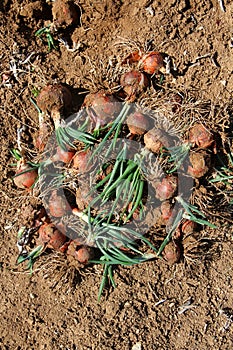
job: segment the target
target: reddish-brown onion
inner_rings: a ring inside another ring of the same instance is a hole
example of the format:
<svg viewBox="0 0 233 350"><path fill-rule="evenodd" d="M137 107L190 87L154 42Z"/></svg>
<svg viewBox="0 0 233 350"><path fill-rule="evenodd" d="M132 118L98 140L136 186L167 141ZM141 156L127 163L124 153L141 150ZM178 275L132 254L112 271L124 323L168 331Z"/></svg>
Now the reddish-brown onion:
<svg viewBox="0 0 233 350"><path fill-rule="evenodd" d="M134 112L128 116L126 122L130 131L131 134L134 135L142 135L148 130L150 126L150 122L148 117L145 115L139 112Z"/></svg>
<svg viewBox="0 0 233 350"><path fill-rule="evenodd" d="M16 171L16 175L13 180L15 185L19 188L27 189L31 187L35 182L37 178L38 174L36 169L31 170L33 169L27 164L21 163Z"/></svg>
<svg viewBox="0 0 233 350"><path fill-rule="evenodd" d="M194 221L188 220L186 220L182 223L181 230L184 235L188 235L193 233L195 230L197 225Z"/></svg>
<svg viewBox="0 0 233 350"><path fill-rule="evenodd" d="M187 173L193 177L196 178L200 178L202 177L209 171L211 163L211 158L210 154L209 154L203 150L203 151L196 152L192 152L189 157L189 158L191 165L188 166Z"/></svg>
<svg viewBox="0 0 233 350"><path fill-rule="evenodd" d="M54 156L52 157L52 161L59 161L65 163L70 163L70 162L74 156L75 152L72 150L63 150L59 145L56 150L56 152Z"/></svg>
<svg viewBox="0 0 233 350"><path fill-rule="evenodd" d="M165 202L162 202L160 207L163 220L167 221L171 218L173 210L171 203L167 200L163 201Z"/></svg>
<svg viewBox="0 0 233 350"><path fill-rule="evenodd" d="M168 263L170 265L172 265L178 262L179 262L181 254L181 250L178 244L174 241L170 241L165 247L162 253L162 254L164 258Z"/></svg>
<svg viewBox="0 0 233 350"><path fill-rule="evenodd" d="M141 64L143 71L149 74L153 74L163 67L163 56L158 52L153 51L146 54L142 57Z"/></svg>
<svg viewBox="0 0 233 350"><path fill-rule="evenodd" d="M172 175L167 175L169 176L164 177L161 182L156 185L156 198L157 198L162 201L165 200L172 198L175 194L177 190L178 184L178 180L176 176Z"/></svg>
<svg viewBox="0 0 233 350"><path fill-rule="evenodd" d="M49 84L42 89L37 97L37 104L40 109L44 112L48 111L49 112L56 111L69 110L72 104L72 96L68 88L60 84Z"/></svg>
<svg viewBox="0 0 233 350"><path fill-rule="evenodd" d="M78 249L75 253L75 257L80 263L85 264L85 265L89 263L89 259L90 261L94 256L94 252L93 248L86 246L82 246L82 247Z"/></svg>
<svg viewBox="0 0 233 350"><path fill-rule="evenodd" d="M213 144L214 143L214 139L212 134L201 124L195 124L189 131L189 139L188 137L189 142L201 148L207 148Z"/></svg>
<svg viewBox="0 0 233 350"><path fill-rule="evenodd" d="M64 195L59 195L57 190L53 190L49 199L48 210L49 208L49 214L53 216L54 217L61 217L66 214L71 210L71 208Z"/></svg>
<svg viewBox="0 0 233 350"><path fill-rule="evenodd" d="M54 224L50 223L51 224L45 223L40 227L39 231L39 235L38 242L43 244L47 243L47 246L56 250L60 250L67 240L67 238Z"/></svg>
<svg viewBox="0 0 233 350"><path fill-rule="evenodd" d="M144 135L144 141L146 148L147 148L153 152L155 153L159 153L163 147L164 147L168 148L170 145L170 143L167 135L162 130L155 128L154 128L150 130Z"/></svg>
<svg viewBox="0 0 233 350"><path fill-rule="evenodd" d="M143 92L149 85L149 82L145 74L141 73L142 72L132 70L132 71L123 74L120 79L120 83L123 89L127 96L127 101L128 99L131 103L132 102L136 99L136 96Z"/></svg>
<svg viewBox="0 0 233 350"><path fill-rule="evenodd" d="M120 112L121 106L121 105L115 97L110 93L104 90L100 90L99 92L95 93L89 93L85 98L83 105L83 107L86 107L89 115L91 119L95 122L97 126L103 126L114 120L114 116L115 114Z"/></svg>
<svg viewBox="0 0 233 350"><path fill-rule="evenodd" d="M91 161L89 164L90 155L88 151L78 151L74 156L72 162L73 160L73 168L78 170L80 174L81 173L84 173L90 170L91 166Z"/></svg>

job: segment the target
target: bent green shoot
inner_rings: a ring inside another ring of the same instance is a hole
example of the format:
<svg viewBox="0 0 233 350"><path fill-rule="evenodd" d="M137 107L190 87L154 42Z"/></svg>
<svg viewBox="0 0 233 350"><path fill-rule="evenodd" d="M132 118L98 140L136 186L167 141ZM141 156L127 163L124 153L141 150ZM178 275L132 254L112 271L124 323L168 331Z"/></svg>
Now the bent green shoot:
<svg viewBox="0 0 233 350"><path fill-rule="evenodd" d="M58 50L58 48L56 44L52 34L51 31L51 24L46 27L44 27L40 29L35 32L35 36L39 38L43 41L43 38L45 38L47 42L49 52L53 49Z"/></svg>

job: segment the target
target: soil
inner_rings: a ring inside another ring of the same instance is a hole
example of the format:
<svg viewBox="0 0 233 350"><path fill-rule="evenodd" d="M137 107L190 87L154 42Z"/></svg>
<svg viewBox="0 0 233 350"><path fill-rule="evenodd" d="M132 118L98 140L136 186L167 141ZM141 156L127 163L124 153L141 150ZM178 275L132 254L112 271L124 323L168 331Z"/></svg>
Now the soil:
<svg viewBox="0 0 233 350"><path fill-rule="evenodd" d="M212 105L219 104L223 109L229 105L232 97L233 79L233 41L232 24L233 2L229 0L222 1L196 0L134 1L128 0L76 1L77 10L82 14L79 22L68 28L61 28L60 35L72 47L72 38L76 43L76 50L70 51L60 42L59 49L49 52L46 43L35 37L35 31L52 21L51 1L12 0L3 0L0 5L1 89L1 119L0 123L1 153L1 214L0 271L1 276L0 309L1 315L0 338L0 349L20 350L65 349L89 350L126 349L134 350L171 349L230 349L233 345L233 281L233 230L230 222L214 216L214 212L209 213L219 228L214 230L205 228L199 233L202 243L195 253L189 254L190 245L185 248L187 258L171 266L161 259L130 267L116 267L115 272L116 289L110 288L104 291L101 301L96 302L102 271L99 265L78 272L54 253L40 257L32 275L16 265L17 251L17 232L22 225L30 225L39 203L38 199L23 190L16 189L12 181L13 171L10 164L14 162L9 150L17 147L17 129L22 128L22 144L30 154L33 137L37 129L38 115L30 100L33 90L42 88L46 83L57 82L68 85L74 97L74 110L78 109L84 99L82 92L108 88L113 84L117 85L117 79L111 71L124 58L124 54L136 45L146 50L150 47L172 57L173 74L165 74L165 87L171 90L194 91L199 100L210 100ZM210 123L224 134L221 115L214 115ZM221 10L221 2L225 10Z"/></svg>

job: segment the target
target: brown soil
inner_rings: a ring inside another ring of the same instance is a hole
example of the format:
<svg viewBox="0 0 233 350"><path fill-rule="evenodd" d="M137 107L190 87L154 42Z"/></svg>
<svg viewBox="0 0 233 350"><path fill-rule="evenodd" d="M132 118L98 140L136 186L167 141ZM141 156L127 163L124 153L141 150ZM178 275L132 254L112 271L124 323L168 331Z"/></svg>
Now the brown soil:
<svg viewBox="0 0 233 350"><path fill-rule="evenodd" d="M38 123L37 114L29 99L33 89L39 89L49 82L60 82L71 86L76 110L82 102L82 95L77 99L77 91L91 91L110 86L110 82L118 82L111 74L111 67L123 58L123 45L115 46L116 42L137 41L142 48L152 40L154 49L171 56L176 70L175 74L165 76L167 89L195 90L200 99L207 99L224 107L229 104L233 87L232 30L233 1L224 0L225 12L220 9L220 1L199 0L133 1L129 0L75 1L82 13L81 22L67 29L61 29L61 37L67 37L71 47L71 36L77 44L77 50L73 52L67 50L64 45L59 44L59 50L48 53L47 46L34 36L35 31L52 19L51 4L44 0L3 0L0 5L1 91L1 168L1 249L0 267L1 279L0 310L1 314L0 349L55 349L101 350L114 349L141 349L145 350L160 349L231 349L233 344L233 309L233 278L232 263L233 259L232 226L224 220L217 221L218 229L205 229L200 234L203 243L198 251L192 252L192 241L186 248L184 261L169 267L162 259L135 266L116 268L115 275L117 286L116 290L105 291L100 303L96 302L102 270L99 266L82 271L81 276L70 267L67 272L65 261L53 254L41 257L32 275L22 271L15 264L17 255L16 234L21 225L30 224L39 201L23 190L16 189L12 182L13 171L9 164L14 162L9 150L17 147L17 128L24 127L22 139L23 145L30 145ZM70 290L67 280L74 279L75 287ZM54 288L54 283L59 281L62 270L64 279ZM191 303L185 312L183 306L188 299ZM16 62L14 75L9 67ZM29 62L23 61L33 53ZM220 124L220 119L211 123Z"/></svg>

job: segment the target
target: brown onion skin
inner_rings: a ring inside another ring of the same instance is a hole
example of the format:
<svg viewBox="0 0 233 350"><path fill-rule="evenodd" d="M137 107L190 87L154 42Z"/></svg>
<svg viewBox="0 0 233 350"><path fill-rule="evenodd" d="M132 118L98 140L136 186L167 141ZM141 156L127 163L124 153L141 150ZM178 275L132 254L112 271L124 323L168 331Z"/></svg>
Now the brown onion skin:
<svg viewBox="0 0 233 350"><path fill-rule="evenodd" d="M200 150L202 151L196 152L192 152L189 157L189 158L191 165L188 166L187 173L193 177L194 178L200 178L204 176L210 169L211 163L211 158L210 154L206 153L207 152Z"/></svg>
<svg viewBox="0 0 233 350"><path fill-rule="evenodd" d="M80 263L84 265L87 265L92 258L94 258L94 252L93 248L85 245L84 245L76 240L71 242L68 248L67 253L68 256L72 256L75 259Z"/></svg>
<svg viewBox="0 0 233 350"><path fill-rule="evenodd" d="M182 234L187 235L192 234L195 230L197 226L197 224L193 221L189 220L185 220L182 224L181 229Z"/></svg>
<svg viewBox="0 0 233 350"><path fill-rule="evenodd" d="M63 109L68 110L71 108L72 104L72 96L68 88L60 84L48 84L42 89L37 97L37 104L38 106L43 112L62 111Z"/></svg>
<svg viewBox="0 0 233 350"><path fill-rule="evenodd" d="M135 51L129 54L123 59L122 64L130 64L138 62L141 58L142 57L141 52L137 51Z"/></svg>
<svg viewBox="0 0 233 350"><path fill-rule="evenodd" d="M59 161L65 163L70 163L75 154L75 151L69 150L63 150L59 145L56 150L56 154L52 157L52 161Z"/></svg>
<svg viewBox="0 0 233 350"><path fill-rule="evenodd" d="M52 8L53 22L57 27L62 27L62 26L66 27L71 25L77 22L78 18L78 13L73 2L65 0L56 0L53 4Z"/></svg>
<svg viewBox="0 0 233 350"><path fill-rule="evenodd" d="M164 200L166 201L162 202L160 207L163 220L166 222L171 218L173 210L171 203L167 200Z"/></svg>
<svg viewBox="0 0 233 350"><path fill-rule="evenodd" d="M38 176L37 170L29 170L33 168L31 168L30 165L26 164L21 164L17 170L16 171L16 175L13 179L15 185L19 188L24 189L28 189L32 187L30 186L33 186ZM23 172L28 169L29 171L24 173Z"/></svg>
<svg viewBox="0 0 233 350"><path fill-rule="evenodd" d="M145 74L142 74L144 73L137 71L133 70L131 71L123 74L120 79L120 84L122 87L127 96L127 100L131 102L133 102L136 98L136 96L143 92L149 85L149 81Z"/></svg>
<svg viewBox="0 0 233 350"><path fill-rule="evenodd" d="M165 247L162 253L162 254L164 258L168 263L170 265L172 265L179 262L181 255L181 250L178 244L174 241L170 241Z"/></svg>
<svg viewBox="0 0 233 350"><path fill-rule="evenodd" d="M74 156L72 160L72 166L73 168L78 170L80 172L78 173L83 173L88 172L91 168L91 161L89 165L89 161L90 155L88 151L78 151Z"/></svg>
<svg viewBox="0 0 233 350"><path fill-rule="evenodd" d="M161 182L156 185L156 198L157 198L161 201L167 200L172 198L175 194L177 190L178 184L178 180L176 176L172 175L167 175L169 176L164 177Z"/></svg>
<svg viewBox="0 0 233 350"><path fill-rule="evenodd" d="M144 135L144 141L146 148L155 153L159 153L163 147L169 148L168 147L170 146L170 142L168 138L164 132L159 129L155 128L154 128L150 130Z"/></svg>
<svg viewBox="0 0 233 350"><path fill-rule="evenodd" d="M67 237L60 231L56 228L54 224L50 223L51 224L45 223L40 227L39 231L39 235L38 242L42 243L43 244L47 243L47 246L56 250L60 250L63 246L67 240Z"/></svg>
<svg viewBox="0 0 233 350"><path fill-rule="evenodd" d="M214 142L214 139L212 134L201 124L195 124L189 131L189 139L188 137L189 142L201 148L207 148L211 146Z"/></svg>
<svg viewBox="0 0 233 350"><path fill-rule="evenodd" d="M99 92L94 93L90 93L86 96L84 100L83 107L87 108L87 110L90 116L98 125L103 126L114 120L114 116L115 114L120 112L121 107L118 100L110 93L109 92L104 90L100 90Z"/></svg>
<svg viewBox="0 0 233 350"><path fill-rule="evenodd" d="M89 263L89 259L90 261L94 256L94 252L92 248L87 246L82 246L82 247L78 249L75 253L75 257L80 263L85 265Z"/></svg>
<svg viewBox="0 0 233 350"><path fill-rule="evenodd" d="M152 75L158 71L159 69L163 67L163 57L160 52L153 51L146 54L142 57L141 64L142 70L147 73L151 75Z"/></svg>
<svg viewBox="0 0 233 350"><path fill-rule="evenodd" d="M127 118L126 122L128 126L129 130L132 135L142 135L148 130L150 126L150 122L147 116L139 112L133 112L135 113L131 113Z"/></svg>
<svg viewBox="0 0 233 350"><path fill-rule="evenodd" d="M63 216L68 213L71 209L71 208L65 197L58 194L58 193L55 189L51 194L49 199L49 203L48 207L49 213L51 216L56 217L58 218Z"/></svg>

